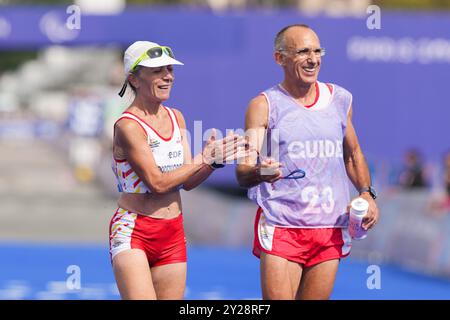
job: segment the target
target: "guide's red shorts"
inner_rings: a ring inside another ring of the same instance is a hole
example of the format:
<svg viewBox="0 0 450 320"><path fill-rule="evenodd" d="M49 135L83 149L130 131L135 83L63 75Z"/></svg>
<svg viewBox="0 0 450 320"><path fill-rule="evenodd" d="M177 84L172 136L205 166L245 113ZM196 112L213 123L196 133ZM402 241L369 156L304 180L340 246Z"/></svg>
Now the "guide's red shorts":
<svg viewBox="0 0 450 320"><path fill-rule="evenodd" d="M348 232L347 228L302 228L271 226L266 223L261 207L257 210L254 227L254 237L253 254L259 258L262 252L278 256L303 265L309 267L325 261L342 258L349 255L351 247L351 238Z"/></svg>

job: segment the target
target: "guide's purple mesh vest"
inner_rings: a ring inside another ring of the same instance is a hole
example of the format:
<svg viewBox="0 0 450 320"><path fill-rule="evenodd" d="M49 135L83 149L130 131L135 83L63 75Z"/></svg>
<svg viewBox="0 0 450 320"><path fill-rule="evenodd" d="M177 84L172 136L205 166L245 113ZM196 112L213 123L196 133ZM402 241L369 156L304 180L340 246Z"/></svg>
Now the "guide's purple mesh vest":
<svg viewBox="0 0 450 320"><path fill-rule="evenodd" d="M276 226L311 228L348 227L348 216L345 211L350 201L349 190L349 183L343 159L343 140L345 133L348 113L352 99L352 94L343 88L336 85L328 85L317 82L317 89L318 97L328 95L325 101L320 99L318 103L310 108L300 105L279 84L263 92L269 104L268 135L268 154L284 163L283 176L298 168L305 170L306 178L295 180L281 179L273 184L267 183L262 183L248 190L248 197L257 203L262 209L267 223Z"/></svg>

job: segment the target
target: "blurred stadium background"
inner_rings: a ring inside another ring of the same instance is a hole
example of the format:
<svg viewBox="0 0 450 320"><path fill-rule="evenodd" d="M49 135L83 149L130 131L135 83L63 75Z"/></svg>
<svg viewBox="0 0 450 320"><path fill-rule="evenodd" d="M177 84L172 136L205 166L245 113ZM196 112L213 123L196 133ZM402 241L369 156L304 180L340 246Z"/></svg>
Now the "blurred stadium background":
<svg viewBox="0 0 450 320"><path fill-rule="evenodd" d="M116 207L117 190L110 167L112 124L130 100L130 96L120 99L117 95L123 80L122 52L132 41L145 39L169 45L186 65L176 69L176 83L168 105L182 109L192 135L213 127L221 130L242 128L245 108L251 98L281 79L281 72L272 60L272 42L277 31L289 23L306 23L316 30L326 51L320 81L338 83L354 94L354 122L379 194L381 221L366 240L354 243L351 257L342 262L332 299L450 299L450 157L444 162L450 148L450 107L447 96L450 79L450 0L211 0L127 1L123 0L35 1L1 0L0 6L0 218L0 299L115 299L119 298L110 266L108 251L108 223ZM235 181L233 165L213 175L202 188L183 194L189 261L186 299L259 299L259 264L250 252L255 205L250 202ZM372 4L381 7L381 28L373 30L366 26ZM66 284L73 271L70 266L77 266L81 272L81 287L73 289ZM381 271L381 286L375 289L368 284L374 266ZM80 21L72 15L81 12Z"/></svg>

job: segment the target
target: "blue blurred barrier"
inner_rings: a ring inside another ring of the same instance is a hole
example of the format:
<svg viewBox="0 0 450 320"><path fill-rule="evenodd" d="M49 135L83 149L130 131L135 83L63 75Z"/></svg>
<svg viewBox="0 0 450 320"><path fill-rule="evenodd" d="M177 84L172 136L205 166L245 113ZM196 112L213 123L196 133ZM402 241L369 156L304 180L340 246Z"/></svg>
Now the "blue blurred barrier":
<svg viewBox="0 0 450 320"><path fill-rule="evenodd" d="M46 120L35 120L26 119L22 120L0 120L0 139L22 139L31 140L37 138L46 139L50 139L55 138L63 131L61 126L52 121Z"/></svg>
<svg viewBox="0 0 450 320"><path fill-rule="evenodd" d="M380 220L376 227L369 232L366 239L359 241L353 241L352 256L380 263L385 262L396 264L413 271L443 277L450 279L450 207L437 210L433 205L436 200L430 192L425 190L417 191L395 191L390 194L386 192L382 194L378 203L380 211Z"/></svg>
<svg viewBox="0 0 450 320"><path fill-rule="evenodd" d="M69 104L69 108L68 125L70 132L78 136L91 137L99 136L103 128L103 110L102 101L96 97L85 97L81 98L73 97Z"/></svg>

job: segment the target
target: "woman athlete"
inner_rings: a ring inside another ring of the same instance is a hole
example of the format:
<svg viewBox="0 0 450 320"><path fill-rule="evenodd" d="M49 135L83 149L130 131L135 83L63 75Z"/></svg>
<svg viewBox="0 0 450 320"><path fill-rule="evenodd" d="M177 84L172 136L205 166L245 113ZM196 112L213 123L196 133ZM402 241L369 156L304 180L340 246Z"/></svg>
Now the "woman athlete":
<svg viewBox="0 0 450 320"><path fill-rule="evenodd" d="M173 65L182 65L181 61L175 60L172 50L168 47L145 41L137 41L126 50L124 56L125 71L127 78L119 95L123 96L127 86L131 87L135 95L134 100L114 125L113 150L113 168L121 194L118 200L118 208L110 222L110 252L113 269L119 291L122 299L183 299L186 280L186 243L183 225L182 207L180 189L190 190L201 184L217 168L223 166L224 162L236 159L239 153L244 151L245 142L244 138L232 133L223 139L216 141L214 132L201 153L192 158L185 131L186 125L181 111L162 105L169 97L174 80Z"/></svg>

